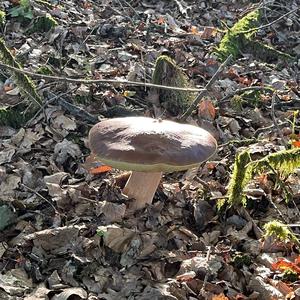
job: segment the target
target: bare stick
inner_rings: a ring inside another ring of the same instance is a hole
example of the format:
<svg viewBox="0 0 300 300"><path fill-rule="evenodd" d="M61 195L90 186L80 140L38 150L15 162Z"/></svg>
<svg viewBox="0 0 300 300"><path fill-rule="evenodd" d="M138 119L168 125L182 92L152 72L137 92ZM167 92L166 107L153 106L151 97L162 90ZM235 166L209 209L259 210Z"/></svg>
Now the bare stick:
<svg viewBox="0 0 300 300"><path fill-rule="evenodd" d="M52 208L57 215L58 213L58 212L53 203L43 196L38 192L22 183L20 184L26 189L33 193L37 196L41 198L43 200L47 202Z"/></svg>
<svg viewBox="0 0 300 300"><path fill-rule="evenodd" d="M232 55L229 55L226 60L222 63L216 72L206 85L204 89L204 90L201 91L190 106L183 114L183 115L179 117L179 122L180 120L182 122L186 120L188 116L192 113L195 108L196 108L203 96L205 96L212 85L217 79L223 70L225 66L229 63L232 57Z"/></svg>
<svg viewBox="0 0 300 300"><path fill-rule="evenodd" d="M106 79L91 80L79 79L75 79L67 77L61 77L39 74L28 71L23 70L1 63L0 62L0 66L9 70L12 70L19 73L25 74L31 77L47 80L67 82L73 83L84 84L108 84L119 85L121 84L129 86L135 86L152 87L160 89L173 90L181 91L196 92L200 92L204 90L202 89L190 88L183 88L171 86L167 86L148 83L142 82L137 82L124 80Z"/></svg>
<svg viewBox="0 0 300 300"><path fill-rule="evenodd" d="M276 93L274 93L272 97L271 108L271 114L272 120L276 129L281 140L285 147L289 146L288 145L284 138L283 134L278 125L278 124L275 113L275 101L276 101L278 97Z"/></svg>

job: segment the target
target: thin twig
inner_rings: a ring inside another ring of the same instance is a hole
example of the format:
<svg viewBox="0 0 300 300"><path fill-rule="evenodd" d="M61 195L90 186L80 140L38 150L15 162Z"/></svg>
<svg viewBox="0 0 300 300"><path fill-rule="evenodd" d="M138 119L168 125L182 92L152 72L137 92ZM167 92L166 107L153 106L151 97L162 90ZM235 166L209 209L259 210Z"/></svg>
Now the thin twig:
<svg viewBox="0 0 300 300"><path fill-rule="evenodd" d="M22 186L42 199L43 200L45 201L53 208L54 212L58 214L58 212L54 205L53 204L53 203L43 196L38 192L33 189L22 183L21 184Z"/></svg>
<svg viewBox="0 0 300 300"><path fill-rule="evenodd" d="M209 274L210 276L210 272L209 268L208 268L204 278L202 287L200 291L200 295L204 296L203 297L207 296L207 294L205 290L206 285L208 278ZM212 247L210 246L209 245L208 250L206 257L206 261L208 264L209 258L210 260L211 251Z"/></svg>
<svg viewBox="0 0 300 300"><path fill-rule="evenodd" d="M52 207L56 214L58 214L58 211L57 210L51 201L50 201L38 192L28 186L23 183L21 183L22 186L29 191L33 193L45 201Z"/></svg>
<svg viewBox="0 0 300 300"><path fill-rule="evenodd" d="M203 96L205 96L212 85L217 79L223 70L226 65L231 61L232 55L229 55L225 61L221 64L216 72L206 85L204 89L199 93L190 106L183 114L183 115L179 117L179 121L184 122L187 118L193 111L196 108Z"/></svg>
<svg viewBox="0 0 300 300"><path fill-rule="evenodd" d="M275 92L272 97L271 108L271 114L272 120L276 129L281 140L285 147L289 146L288 145L284 138L283 134L278 125L278 124L275 113L275 103L278 96Z"/></svg>
<svg viewBox="0 0 300 300"><path fill-rule="evenodd" d="M67 77L62 77L40 74L35 73L28 71L22 70L6 64L0 63L0 67L1 67L20 73L25 74L31 77L47 80L53 80L57 81L74 83L90 85L88 84L116 84L120 85L120 84L128 86L135 86L152 87L160 89L173 90L181 91L196 92L201 92L205 89L188 88L184 88L172 86L168 86L153 84L152 83L138 82L124 80L106 79L89 80L81 79L75 79Z"/></svg>
<svg viewBox="0 0 300 300"><path fill-rule="evenodd" d="M276 126L273 124L272 125L264 127L258 128L254 133L254 137L256 137L261 133L265 131L272 130L274 130L272 129ZM277 127L282 127L290 125L290 123L286 121L287 122L283 122L279 124L277 124Z"/></svg>

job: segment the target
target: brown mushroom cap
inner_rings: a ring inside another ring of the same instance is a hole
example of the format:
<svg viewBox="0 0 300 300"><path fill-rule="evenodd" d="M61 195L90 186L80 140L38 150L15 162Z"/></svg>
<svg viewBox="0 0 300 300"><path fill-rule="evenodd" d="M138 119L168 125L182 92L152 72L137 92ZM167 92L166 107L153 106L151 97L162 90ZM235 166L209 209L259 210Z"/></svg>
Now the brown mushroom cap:
<svg viewBox="0 0 300 300"><path fill-rule="evenodd" d="M105 120L93 126L89 134L89 146L92 152L104 163L118 169L146 172L169 172L188 169L196 166L200 163L206 160L215 153L217 146L216 141L210 133L203 129L192 125L176 123L172 121L155 119L144 117L126 117Z"/></svg>

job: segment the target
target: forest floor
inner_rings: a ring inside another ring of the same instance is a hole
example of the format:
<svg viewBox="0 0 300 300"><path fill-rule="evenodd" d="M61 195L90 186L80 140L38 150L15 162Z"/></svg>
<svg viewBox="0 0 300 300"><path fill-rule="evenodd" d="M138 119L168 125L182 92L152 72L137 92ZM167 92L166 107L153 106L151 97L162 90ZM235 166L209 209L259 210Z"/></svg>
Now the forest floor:
<svg viewBox="0 0 300 300"><path fill-rule="evenodd" d="M19 126L0 125L0 299L103 300L134 299L138 300L173 299L185 300L208 299L220 300L231 299L300 299L300 264L298 235L300 231L300 169L284 177L278 172L261 172L251 180L244 192L246 201L232 206L226 201L229 182L237 153L247 149L253 161L269 154L299 146L300 72L300 44L299 1L283 0L261 1L225 1L85 0L1 0L0 9L7 14L0 28L3 41L24 70L33 73L31 77L43 102L37 114ZM215 52L226 30L259 6L262 13L254 39L292 57L289 62L279 55L261 57L246 47L231 59L218 75L197 107L186 119L187 123L201 126L213 134L219 145L217 153L208 161L196 169L164 175L152 204L134 214L127 211L130 200L121 191L126 176L118 169L94 174L85 168L84 162L89 153L87 138L90 129L99 119L124 116L142 115L174 120L178 117L163 101L154 103L156 88L117 83L124 80L151 84L156 58L163 53L170 56L188 77L194 88L203 89L218 70L221 62ZM0 105L8 109L25 101L21 87L17 85L11 69L0 66ZM273 231L263 226L271 221L284 223ZM85 79L118 81L113 83L85 83ZM51 25L44 23L47 13L57 22ZM38 73L58 77L53 79L33 76ZM218 210L218 204L225 199L225 204ZM63 81L60 77L80 80Z"/></svg>

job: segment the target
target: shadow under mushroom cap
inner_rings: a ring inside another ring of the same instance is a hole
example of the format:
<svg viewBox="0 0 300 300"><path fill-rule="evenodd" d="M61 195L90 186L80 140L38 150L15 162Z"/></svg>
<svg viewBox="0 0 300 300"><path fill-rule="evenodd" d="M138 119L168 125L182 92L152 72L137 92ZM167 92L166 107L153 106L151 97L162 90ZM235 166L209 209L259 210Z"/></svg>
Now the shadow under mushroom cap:
<svg viewBox="0 0 300 300"><path fill-rule="evenodd" d="M178 123L166 120L160 120L144 117L128 117L105 120L97 124L90 130L89 137L89 145L92 152L103 162L115 168L135 171L164 172L189 169L206 160L215 153L217 146L216 141L210 133L203 129L192 125Z"/></svg>

